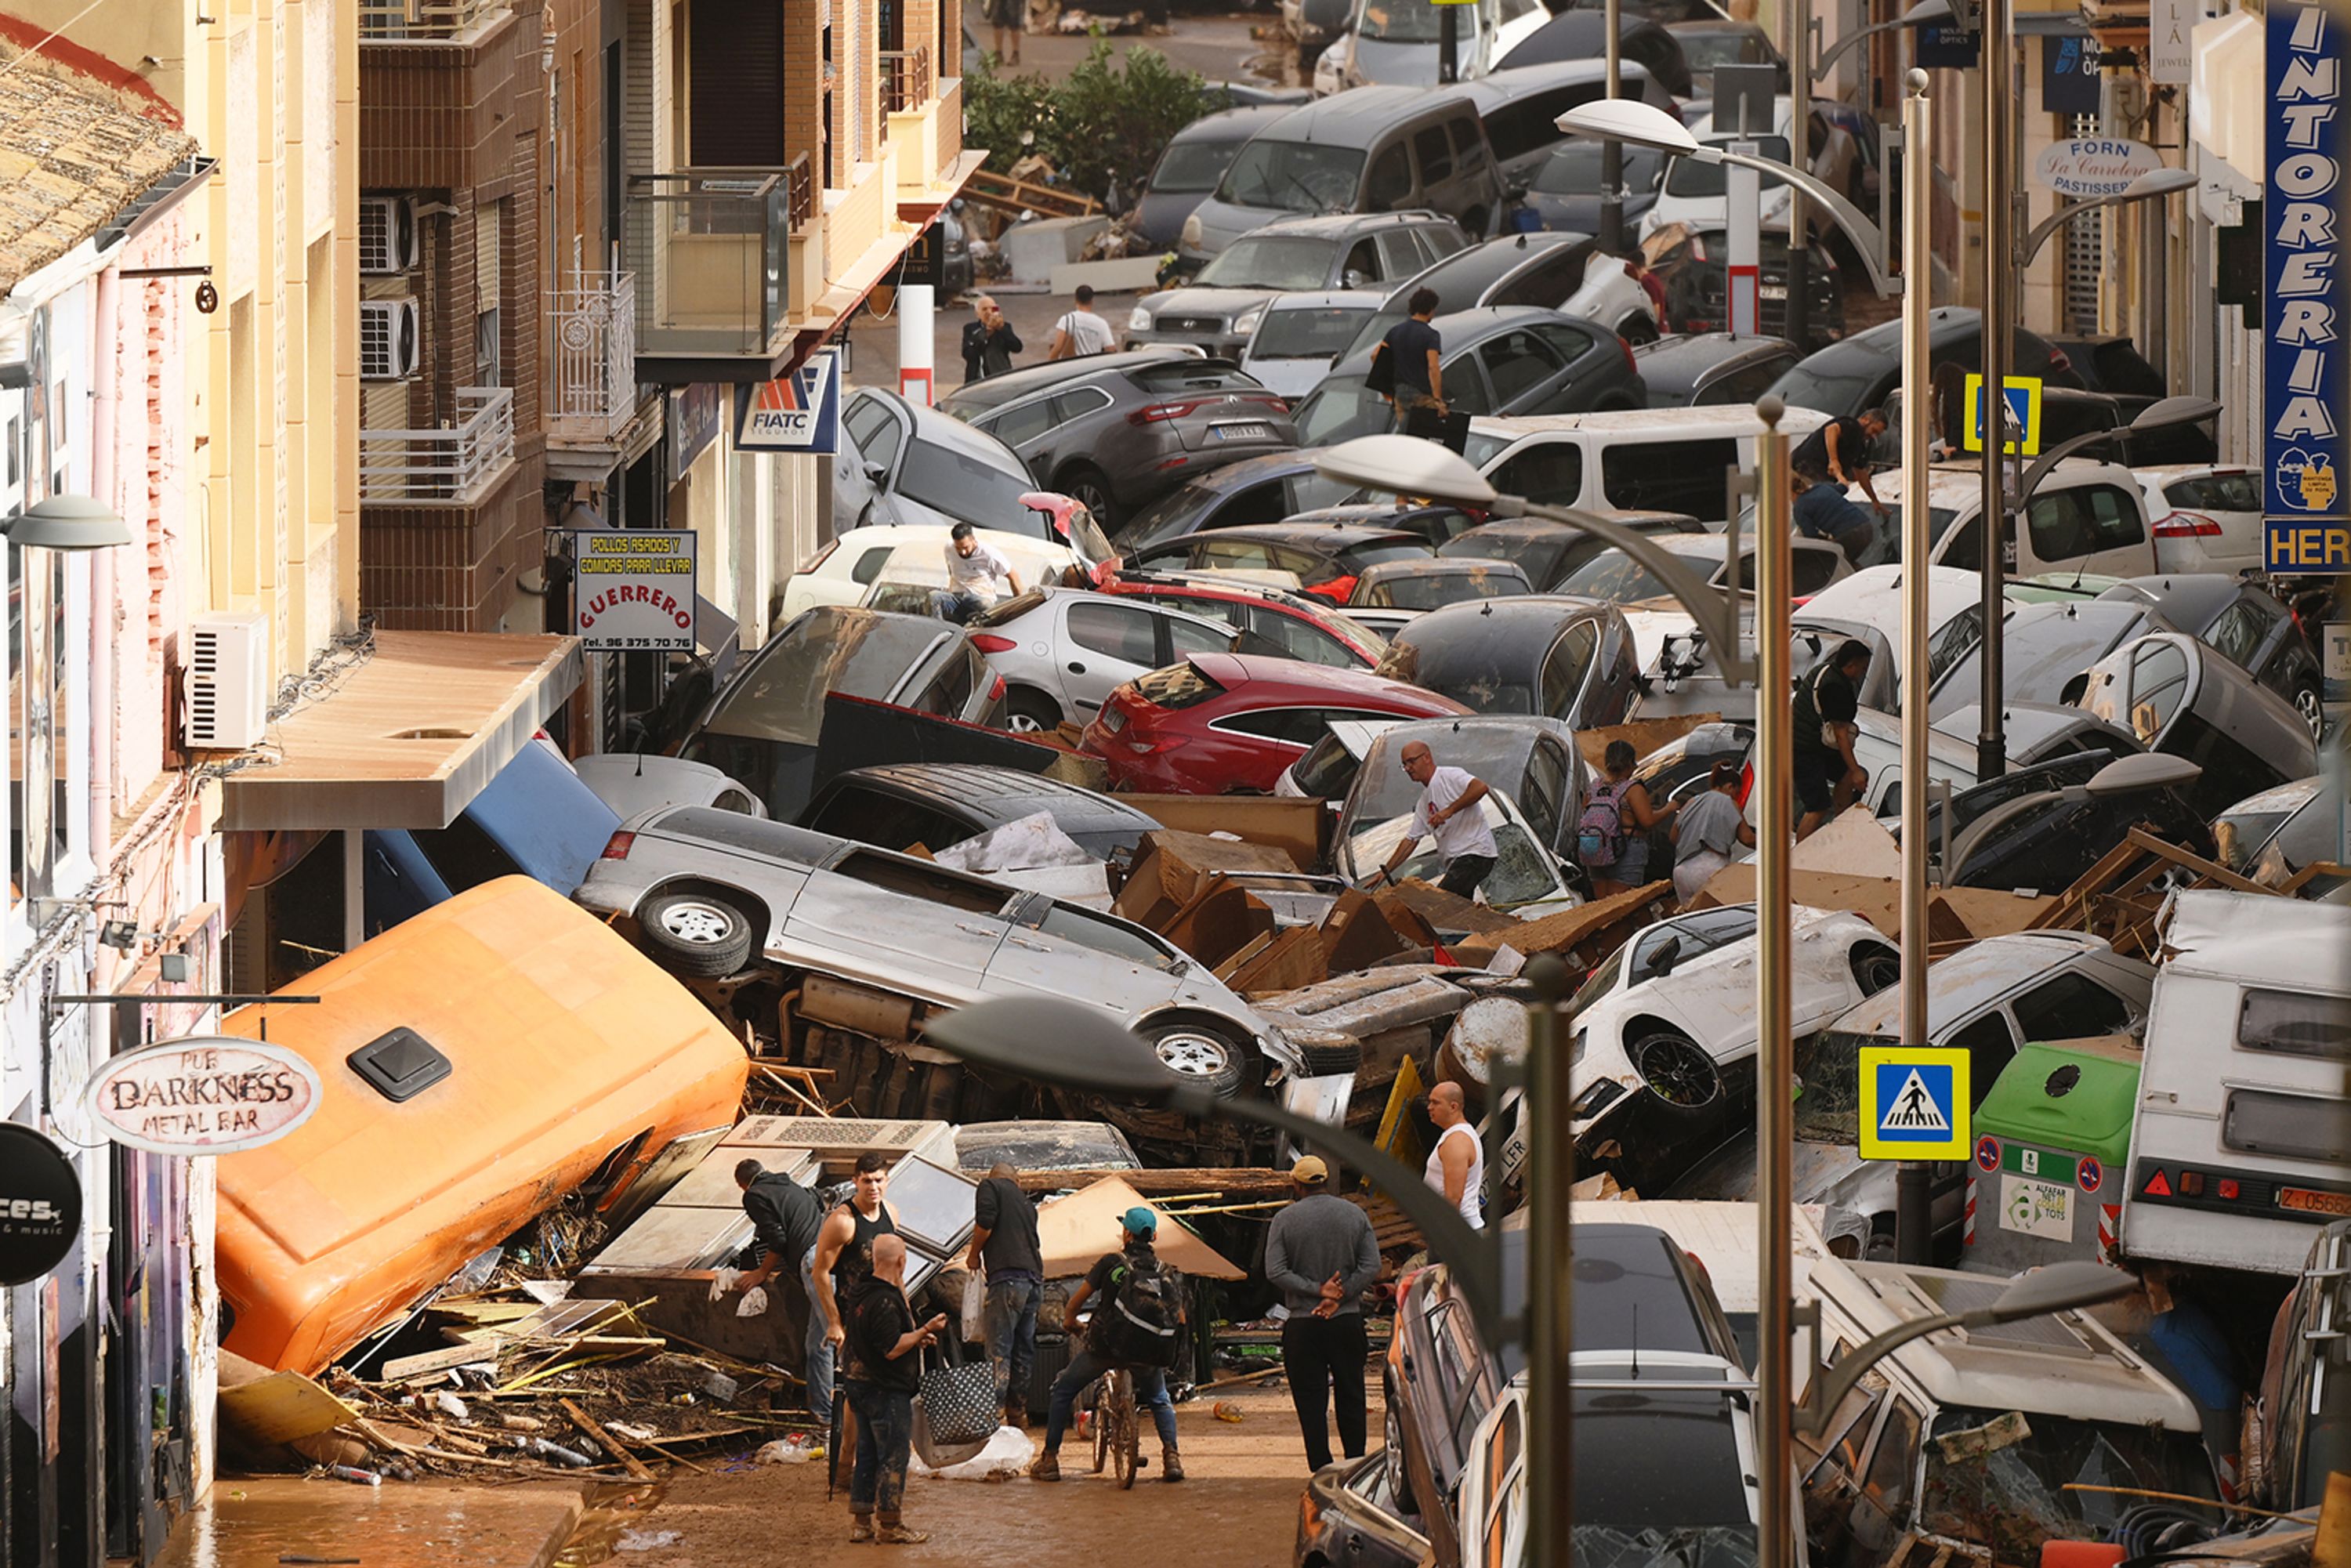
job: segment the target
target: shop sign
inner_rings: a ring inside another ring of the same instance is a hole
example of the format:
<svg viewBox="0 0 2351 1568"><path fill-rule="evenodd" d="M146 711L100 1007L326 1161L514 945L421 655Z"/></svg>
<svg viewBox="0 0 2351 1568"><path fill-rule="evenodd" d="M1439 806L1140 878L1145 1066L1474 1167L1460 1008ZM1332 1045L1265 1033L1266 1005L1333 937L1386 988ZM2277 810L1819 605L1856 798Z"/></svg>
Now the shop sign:
<svg viewBox="0 0 2351 1568"><path fill-rule="evenodd" d="M2263 210L2264 267L2263 425L2265 435L2265 560L2272 571L2335 570L2351 553L2343 486L2346 444L2339 422L2345 401L2345 296L2337 222L2345 136L2341 110L2343 56L2340 25L2328 7L2300 0L2274 0L2267 16L2268 114Z"/></svg>
<svg viewBox="0 0 2351 1568"><path fill-rule="evenodd" d="M838 349L820 348L804 363L774 381L737 388L737 449L830 455L838 452L841 371Z"/></svg>
<svg viewBox="0 0 2351 1568"><path fill-rule="evenodd" d="M693 530L605 529L573 529L573 632L590 651L695 652L696 645L696 533Z"/></svg>
<svg viewBox="0 0 2351 1568"><path fill-rule="evenodd" d="M81 1192L76 1172L56 1144L32 1128L16 1123L0 1123L0 1286L14 1286L42 1279L57 1268L71 1249L81 1222Z"/></svg>
<svg viewBox="0 0 2351 1568"><path fill-rule="evenodd" d="M678 389L671 395L668 405L669 472L674 476L683 476L718 435L726 402L726 388L717 383L695 383Z"/></svg>
<svg viewBox="0 0 2351 1568"><path fill-rule="evenodd" d="M94 1076L85 1094L86 1108L110 1139L127 1146L166 1155L219 1155L258 1147L282 1138L308 1121L319 1105L322 1082L309 1061L287 1048L228 1036L192 1036L152 1045L112 1058Z"/></svg>
<svg viewBox="0 0 2351 1568"><path fill-rule="evenodd" d="M2043 74L2043 107L2046 112L2072 116L2098 114L2101 107L2101 79L2095 41L2086 36L2065 35L2046 37L2042 41Z"/></svg>
<svg viewBox="0 0 2351 1568"><path fill-rule="evenodd" d="M2115 138L2077 138L2051 143L2035 162L2035 178L2042 185L2060 194L2078 199L2123 194L2138 177L2164 166L2160 153L2144 143Z"/></svg>

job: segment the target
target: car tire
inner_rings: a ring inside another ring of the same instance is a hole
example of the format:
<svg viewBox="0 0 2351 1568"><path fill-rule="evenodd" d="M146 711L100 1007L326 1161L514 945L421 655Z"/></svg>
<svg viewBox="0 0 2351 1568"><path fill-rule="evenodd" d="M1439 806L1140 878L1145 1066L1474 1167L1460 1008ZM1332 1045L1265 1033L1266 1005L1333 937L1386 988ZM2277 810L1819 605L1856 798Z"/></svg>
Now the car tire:
<svg viewBox="0 0 2351 1568"><path fill-rule="evenodd" d="M1052 733L1063 721L1064 716L1059 704L1048 695L1031 688L1015 687L1008 692L1006 701L1006 728L1012 733Z"/></svg>
<svg viewBox="0 0 2351 1568"><path fill-rule="evenodd" d="M2324 740L2326 723L2321 689L2316 683L2305 683L2296 686L2290 696L2293 706L2313 735L2314 740Z"/></svg>
<svg viewBox="0 0 2351 1568"><path fill-rule="evenodd" d="M1391 1498L1406 1515L1416 1515L1420 1511L1417 1506L1405 1454L1399 1403L1395 1394L1392 1377L1384 1374L1384 1448L1386 1474Z"/></svg>
<svg viewBox="0 0 2351 1568"><path fill-rule="evenodd" d="M1255 1077L1254 1048L1236 1040L1228 1030L1207 1023L1184 1019L1162 1023L1148 1030L1147 1040L1162 1065L1185 1082L1206 1085L1217 1099L1230 1099L1239 1093Z"/></svg>
<svg viewBox="0 0 2351 1568"><path fill-rule="evenodd" d="M1850 956L1850 967L1855 982L1865 997L1874 996L1899 983L1901 978L1900 955L1878 944L1867 943L1855 948Z"/></svg>
<svg viewBox="0 0 2351 1568"><path fill-rule="evenodd" d="M1101 470L1090 465L1080 464L1067 468L1058 476L1054 488L1084 505L1092 515L1096 523L1106 532L1116 524L1118 516L1109 479Z"/></svg>
<svg viewBox="0 0 2351 1568"><path fill-rule="evenodd" d="M1660 334L1656 324L1646 315L1636 313L1626 318L1618 329L1618 334L1627 344L1635 345L1646 344L1658 340Z"/></svg>
<svg viewBox="0 0 2351 1568"><path fill-rule="evenodd" d="M1362 1064L1363 1051L1359 1041L1350 1040L1343 1042L1301 1044L1300 1049L1307 1076L1320 1076L1357 1073Z"/></svg>
<svg viewBox="0 0 2351 1568"><path fill-rule="evenodd" d="M1660 1030L1634 1040L1626 1055L1645 1082L1647 1101L1656 1111L1672 1120L1694 1122L1712 1119L1722 1109L1725 1091L1721 1071L1711 1057L1692 1040L1677 1031Z"/></svg>
<svg viewBox="0 0 2351 1568"><path fill-rule="evenodd" d="M644 946L661 966L674 975L710 979L740 972L749 959L755 937L752 923L743 911L722 898L702 892L655 894L642 905L638 916Z"/></svg>

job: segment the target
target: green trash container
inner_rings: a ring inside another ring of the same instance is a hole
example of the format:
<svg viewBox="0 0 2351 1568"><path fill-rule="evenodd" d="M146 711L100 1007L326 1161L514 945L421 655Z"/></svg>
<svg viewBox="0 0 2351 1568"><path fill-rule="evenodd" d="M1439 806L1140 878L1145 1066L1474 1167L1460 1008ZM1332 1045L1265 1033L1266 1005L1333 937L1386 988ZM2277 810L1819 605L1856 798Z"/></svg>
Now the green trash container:
<svg viewBox="0 0 2351 1568"><path fill-rule="evenodd" d="M2142 1056L2137 1042L2123 1037L2027 1045L2005 1066L1973 1113L1975 1145L1968 1177L1962 1253L1963 1268L2003 1275L2068 1260L2110 1260L2118 1228Z"/></svg>

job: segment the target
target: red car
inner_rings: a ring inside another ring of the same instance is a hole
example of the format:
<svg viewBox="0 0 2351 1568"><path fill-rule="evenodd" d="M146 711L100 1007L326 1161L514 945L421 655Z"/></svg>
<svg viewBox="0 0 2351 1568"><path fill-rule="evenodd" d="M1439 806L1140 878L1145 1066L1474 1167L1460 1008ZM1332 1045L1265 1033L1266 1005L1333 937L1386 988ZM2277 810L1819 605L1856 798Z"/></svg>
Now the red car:
<svg viewBox="0 0 2351 1568"><path fill-rule="evenodd" d="M1263 644L1262 651L1340 668L1371 668L1385 654L1385 639L1320 600L1252 583L1232 572L1150 572L1123 570L1094 586L1103 593L1139 596L1194 614L1224 621Z"/></svg>
<svg viewBox="0 0 2351 1568"><path fill-rule="evenodd" d="M1113 789L1175 793L1270 792L1279 776L1338 720L1385 720L1442 717L1471 712L1458 702L1413 685L1364 673L1278 658L1217 653L1191 654L1186 663L1164 668L1114 688L1084 734L1080 749L1104 761Z"/></svg>

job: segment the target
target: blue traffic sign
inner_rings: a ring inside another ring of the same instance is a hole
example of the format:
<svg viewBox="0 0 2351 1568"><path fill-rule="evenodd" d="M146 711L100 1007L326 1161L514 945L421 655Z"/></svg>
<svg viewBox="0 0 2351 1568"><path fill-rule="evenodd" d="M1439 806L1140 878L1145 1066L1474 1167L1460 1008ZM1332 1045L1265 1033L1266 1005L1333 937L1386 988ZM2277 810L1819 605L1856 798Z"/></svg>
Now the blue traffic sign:
<svg viewBox="0 0 2351 1568"><path fill-rule="evenodd" d="M1859 1151L1865 1159L1956 1160L1969 1157L1971 1149L1970 1060L1966 1051L1933 1048L1871 1047L1860 1051L1861 1106Z"/></svg>

